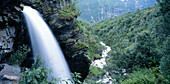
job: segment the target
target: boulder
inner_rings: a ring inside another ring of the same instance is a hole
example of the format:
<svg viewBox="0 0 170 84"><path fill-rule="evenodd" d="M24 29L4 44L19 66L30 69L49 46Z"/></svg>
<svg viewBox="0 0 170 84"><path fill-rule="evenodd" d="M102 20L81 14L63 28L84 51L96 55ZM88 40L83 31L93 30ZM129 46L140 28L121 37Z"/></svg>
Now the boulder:
<svg viewBox="0 0 170 84"><path fill-rule="evenodd" d="M20 68L18 67L11 66L7 64L0 64L0 84L18 84L21 77L20 76Z"/></svg>

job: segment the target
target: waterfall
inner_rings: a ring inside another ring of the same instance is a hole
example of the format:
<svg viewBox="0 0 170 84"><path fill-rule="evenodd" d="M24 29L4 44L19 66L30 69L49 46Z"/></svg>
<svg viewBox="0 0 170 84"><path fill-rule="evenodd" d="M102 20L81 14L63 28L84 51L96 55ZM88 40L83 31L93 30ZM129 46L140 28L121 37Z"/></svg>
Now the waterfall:
<svg viewBox="0 0 170 84"><path fill-rule="evenodd" d="M67 80L71 78L70 71L68 67L67 63L61 50L57 41L54 36L50 30L50 29L41 16L36 10L28 6L24 6L24 8L23 12L26 19L26 21L27 25L31 40L33 51L34 57L36 60L36 56L40 56L42 61L45 62L43 66L47 68L52 69L52 73L48 75L48 78L50 81L50 77L61 78L63 80ZM61 82L61 84L65 83L63 82ZM70 81L69 84L71 83Z"/></svg>

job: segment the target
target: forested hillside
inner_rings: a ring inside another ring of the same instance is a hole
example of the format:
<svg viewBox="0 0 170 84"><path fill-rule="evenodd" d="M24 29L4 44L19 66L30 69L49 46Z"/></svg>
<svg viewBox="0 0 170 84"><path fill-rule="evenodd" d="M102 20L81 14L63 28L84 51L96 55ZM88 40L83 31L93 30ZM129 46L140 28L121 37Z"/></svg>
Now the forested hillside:
<svg viewBox="0 0 170 84"><path fill-rule="evenodd" d="M150 6L154 6L154 5L156 2L156 0L80 0L79 3L79 5L82 11L82 13L80 17L83 20L88 21L92 23L99 21L108 19L112 17L118 16L123 14L126 13L137 10L138 8L141 9L146 8Z"/></svg>
<svg viewBox="0 0 170 84"><path fill-rule="evenodd" d="M170 58L169 54L170 36L169 13L170 13L167 8L169 7L169 1L166 1L166 0L161 3L153 7L149 7L145 9L141 10L138 9L137 11L128 13L108 20L104 20L93 24L89 27L89 32L92 32L93 35L97 35L101 41L102 41L111 47L112 50L110 51L109 56L107 60L107 64L104 69L104 70L108 71L110 76L118 82L124 84L143 84L148 83L152 84L159 83L168 84L170 75L169 70L169 62Z"/></svg>

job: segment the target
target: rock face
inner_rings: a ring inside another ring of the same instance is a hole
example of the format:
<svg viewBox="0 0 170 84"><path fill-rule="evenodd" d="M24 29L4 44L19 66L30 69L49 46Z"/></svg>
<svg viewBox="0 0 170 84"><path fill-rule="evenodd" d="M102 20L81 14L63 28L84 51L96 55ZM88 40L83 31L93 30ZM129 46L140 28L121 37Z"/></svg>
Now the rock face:
<svg viewBox="0 0 170 84"><path fill-rule="evenodd" d="M88 49L86 46L79 48L77 46L79 38L79 28L76 27L76 17L71 19L63 19L58 16L59 9L63 8L65 5L70 4L71 0L65 0L65 2L62 1L64 0L8 0L2 1L0 0L0 4L4 4L0 6L0 25L1 23L0 27L0 59L1 63L4 62L11 52L17 50L18 46L25 44L30 46L30 42L28 33L26 28L26 24L24 23L24 19L22 13L22 9L21 4L24 5L28 5L34 8L40 12L40 13L51 29L59 43L62 49L68 63L71 70L71 72L76 72L81 73L82 79L79 80L81 80L85 79L89 72L90 61L88 59L84 54L87 49Z"/></svg>
<svg viewBox="0 0 170 84"><path fill-rule="evenodd" d="M22 15L22 7L20 5L21 0L0 0L0 5L1 3L0 8L0 63L5 62L6 58L10 56L8 55L13 51L17 50L19 46L25 44L29 44L29 39L25 25L23 22L24 22L24 19Z"/></svg>

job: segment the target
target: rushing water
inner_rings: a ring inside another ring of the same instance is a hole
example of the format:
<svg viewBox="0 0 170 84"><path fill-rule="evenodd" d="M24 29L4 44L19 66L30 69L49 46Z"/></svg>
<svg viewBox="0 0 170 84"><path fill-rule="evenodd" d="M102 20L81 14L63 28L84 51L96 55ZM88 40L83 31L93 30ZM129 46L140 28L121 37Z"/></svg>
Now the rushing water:
<svg viewBox="0 0 170 84"><path fill-rule="evenodd" d="M103 42L100 42L100 44L106 47L106 50L103 50L102 53L102 58L94 61L92 63L93 66L96 66L102 69L103 69L104 65L106 65L106 58L108 55L108 51L109 53L111 49L108 45L107 47Z"/></svg>
<svg viewBox="0 0 170 84"><path fill-rule="evenodd" d="M100 44L104 46L105 48L106 46L106 50L103 50L102 53L102 58L94 61L93 60L92 65L100 68L103 69L104 65L106 65L106 58L108 55L108 54L111 50L112 49L108 46L105 45L107 44L104 44L101 40ZM97 82L97 83L101 83L102 82L103 83L112 84L113 79L110 77L108 72L105 72L105 75L101 78L103 79L99 79Z"/></svg>
<svg viewBox="0 0 170 84"><path fill-rule="evenodd" d="M60 78L64 80L70 79L71 78L70 71L68 67L67 63L61 50L54 36L50 30L50 29L41 16L36 10L28 6L24 6L24 8L23 12L26 19L27 24L30 36L33 49L34 57L39 56L41 57L41 60L45 62L43 66L47 68L51 68L52 69L52 73L48 75L48 79L50 80L50 77ZM62 84L64 83L63 81ZM70 84L70 82L68 83Z"/></svg>

